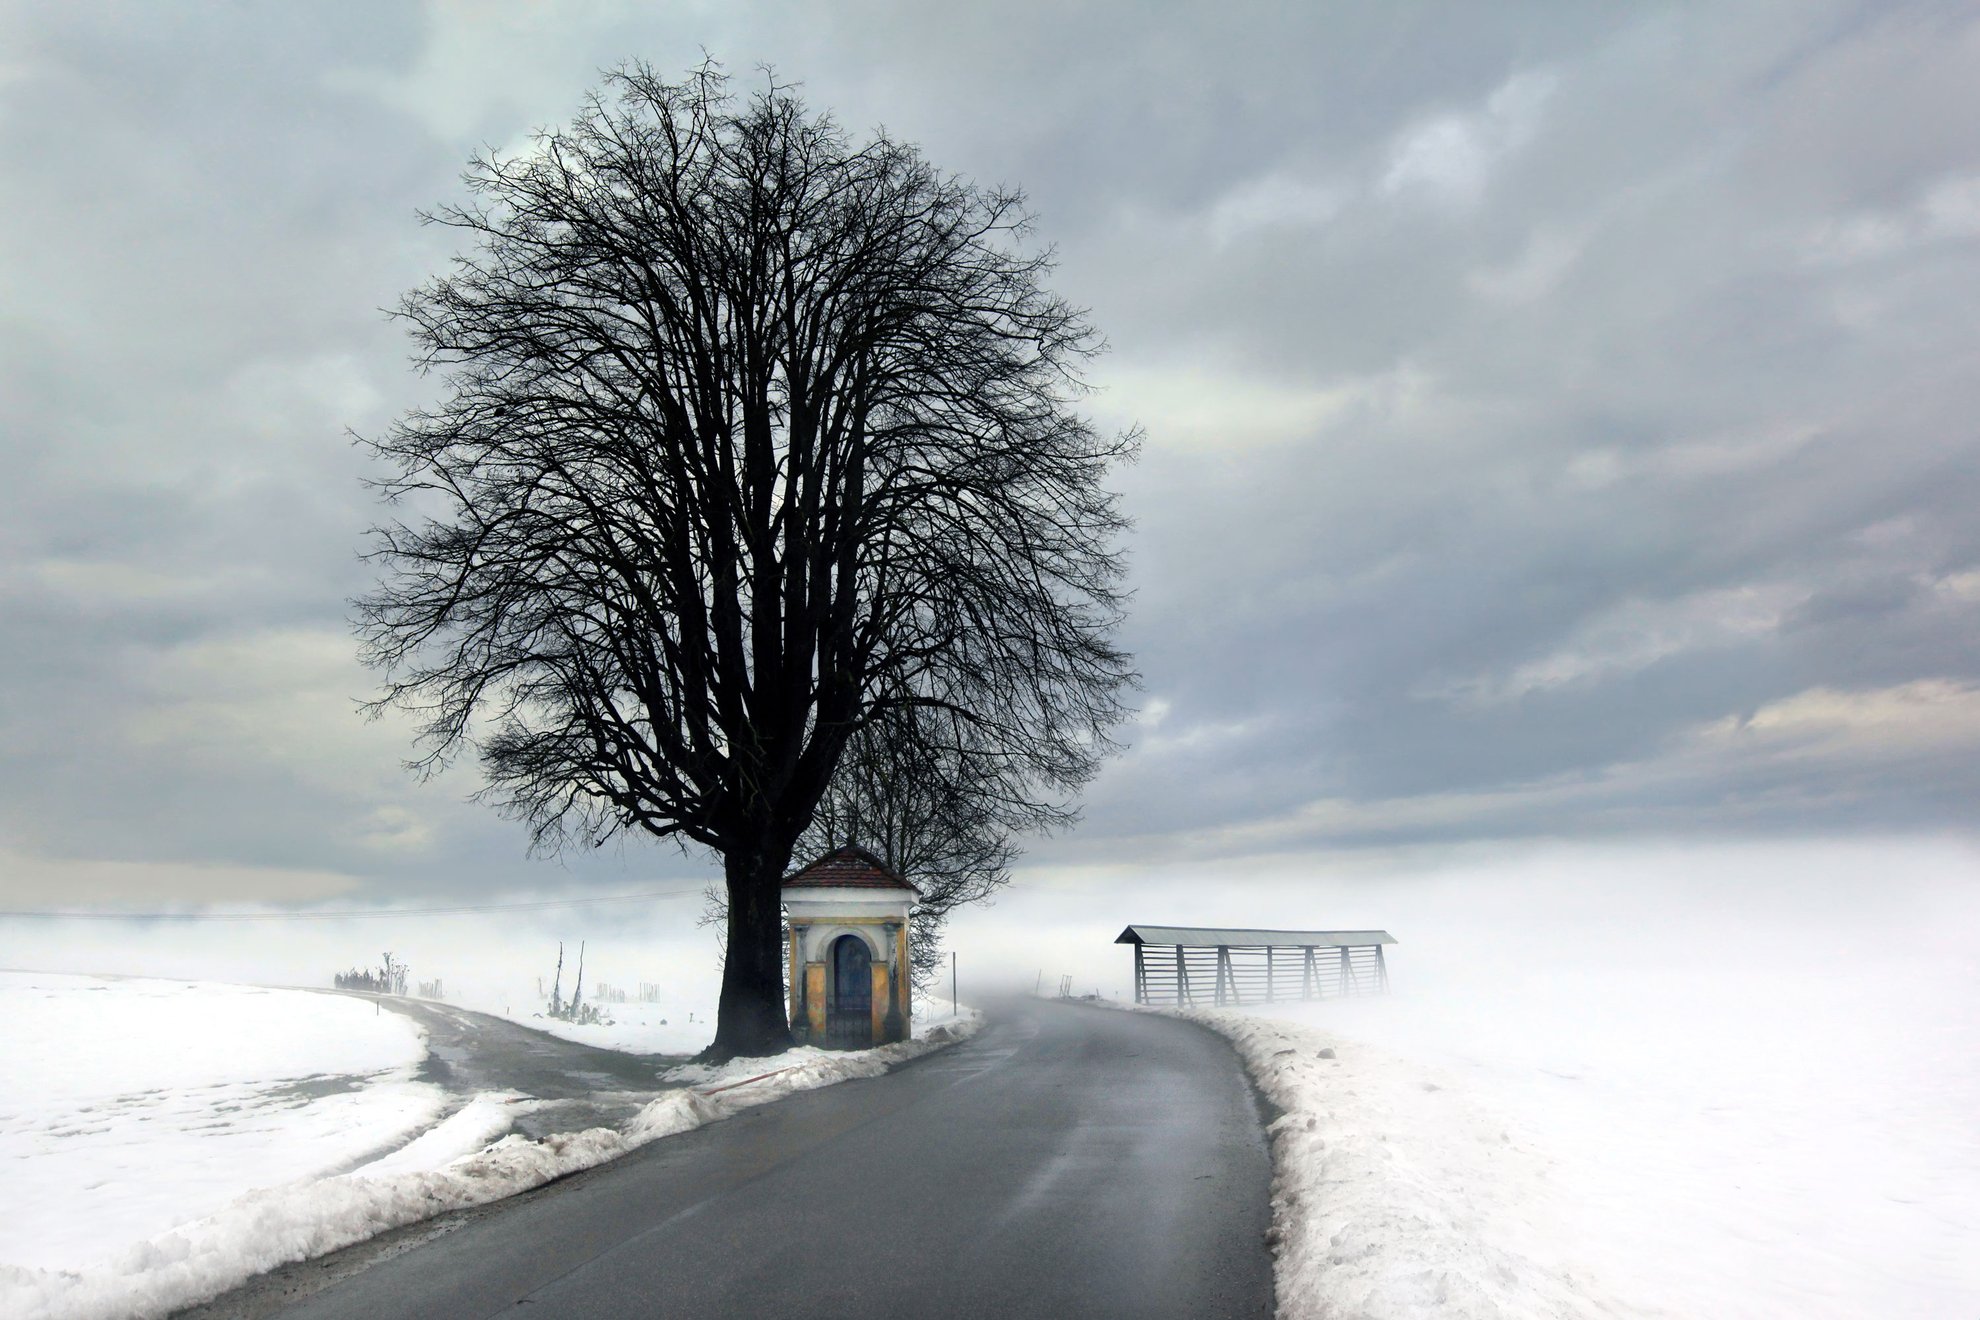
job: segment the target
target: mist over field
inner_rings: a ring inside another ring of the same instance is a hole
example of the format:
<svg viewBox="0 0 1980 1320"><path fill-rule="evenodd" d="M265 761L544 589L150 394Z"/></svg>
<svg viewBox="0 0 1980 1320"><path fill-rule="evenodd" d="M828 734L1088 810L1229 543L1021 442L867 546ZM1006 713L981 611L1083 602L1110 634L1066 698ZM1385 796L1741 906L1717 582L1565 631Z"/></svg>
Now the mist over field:
<svg viewBox="0 0 1980 1320"><path fill-rule="evenodd" d="M1949 836L1793 844L1541 843L1110 867L1024 867L998 900L958 915L950 936L965 996L1055 989L1068 974L1077 993L1132 998L1132 950L1112 942L1128 923L1388 930L1400 940L1389 956L1395 999L1453 1019L1454 1034L1489 1028L1498 1045L1516 1041L1529 1017L1535 1029L1598 1035L1611 1008L1619 1031L1635 1032L1659 1017L1736 1056L1741 1039L1758 1051L1774 1045L1756 1023L1821 1022L1852 1050L1885 1048L1935 1017L1960 1020L1980 982L1980 848ZM532 1012L537 977L550 984L560 941L566 951L566 993L584 942L587 980L627 990L655 982L684 1012L711 1007L719 977L719 930L696 924L703 892L677 881L663 897L539 911L337 917L347 903L251 921L0 921L20 967L291 985L325 985L334 972L375 965L389 949L417 981L441 979L451 999Z"/></svg>

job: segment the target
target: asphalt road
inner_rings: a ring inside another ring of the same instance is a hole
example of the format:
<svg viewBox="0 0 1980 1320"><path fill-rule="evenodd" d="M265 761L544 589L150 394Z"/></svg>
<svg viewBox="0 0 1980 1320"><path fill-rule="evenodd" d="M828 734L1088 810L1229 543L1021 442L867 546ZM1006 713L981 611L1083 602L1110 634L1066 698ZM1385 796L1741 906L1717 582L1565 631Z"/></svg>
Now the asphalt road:
<svg viewBox="0 0 1980 1320"><path fill-rule="evenodd" d="M464 1320L512 1314L561 1317L859 1316L864 1317L1267 1317L1273 1308L1267 1244L1269 1161L1256 1100L1226 1043L1174 1019L1025 1000L1002 1007L978 1037L882 1076L810 1092L647 1147L623 1159L499 1205L451 1216L271 1277L199 1314L288 1317L292 1320Z"/></svg>

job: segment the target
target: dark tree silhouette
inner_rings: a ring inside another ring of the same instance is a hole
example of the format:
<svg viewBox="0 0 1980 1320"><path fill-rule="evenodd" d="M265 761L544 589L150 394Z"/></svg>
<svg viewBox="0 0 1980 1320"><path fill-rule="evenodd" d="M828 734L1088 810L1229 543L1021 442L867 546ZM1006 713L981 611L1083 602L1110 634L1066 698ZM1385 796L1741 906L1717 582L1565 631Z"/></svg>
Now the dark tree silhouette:
<svg viewBox="0 0 1980 1320"><path fill-rule="evenodd" d="M986 899L1009 880L1009 864L1019 853L1016 836L1067 827L1077 818L1069 806L1040 801L1006 761L972 743L972 726L946 710L908 707L891 711L853 734L797 852L801 857L824 853L837 844L855 841L875 853L897 873L911 879L921 893L912 915L911 961L916 985L925 989L942 962L942 937L948 915L960 906Z"/></svg>
<svg viewBox="0 0 1980 1320"><path fill-rule="evenodd" d="M1096 769L1132 674L1112 638L1123 605L1117 539L1125 526L1104 478L1136 437L1101 435L1077 413L1081 365L1100 345L1081 313L1043 288L1050 254L1030 249L1022 196L937 173L915 149L879 135L859 144L776 82L740 100L711 65L672 85L638 64L611 75L568 128L544 132L514 157L478 156L466 177L473 201L426 217L463 232L468 250L400 305L427 369L445 374L445 398L369 443L396 471L379 486L409 514L374 531L381 585L355 607L366 659L385 680L373 712L396 706L419 720L424 771L478 751L493 804L527 823L539 851L635 831L720 852L729 913L714 1058L770 1052L787 1046L779 950L780 882L851 737L898 712L940 714L1016 793L1049 798L1078 788Z"/></svg>

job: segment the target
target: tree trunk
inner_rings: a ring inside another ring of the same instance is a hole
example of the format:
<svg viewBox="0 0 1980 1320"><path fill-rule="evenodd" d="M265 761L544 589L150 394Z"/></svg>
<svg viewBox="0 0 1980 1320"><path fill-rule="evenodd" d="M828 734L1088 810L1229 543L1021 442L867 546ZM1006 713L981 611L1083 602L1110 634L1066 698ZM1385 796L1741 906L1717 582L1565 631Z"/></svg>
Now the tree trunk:
<svg viewBox="0 0 1980 1320"><path fill-rule="evenodd" d="M725 855L725 875L728 898L727 939L715 1040L701 1058L714 1063L738 1057L777 1054L792 1047L784 999L781 900L781 883L789 862L791 846L777 847L764 843Z"/></svg>

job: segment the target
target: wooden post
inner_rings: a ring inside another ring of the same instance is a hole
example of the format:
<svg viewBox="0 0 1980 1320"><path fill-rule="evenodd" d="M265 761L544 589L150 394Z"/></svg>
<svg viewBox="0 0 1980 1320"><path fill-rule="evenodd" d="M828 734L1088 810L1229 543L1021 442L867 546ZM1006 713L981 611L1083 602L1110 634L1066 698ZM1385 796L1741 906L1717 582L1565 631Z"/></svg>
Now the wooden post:
<svg viewBox="0 0 1980 1320"><path fill-rule="evenodd" d="M1174 945L1177 976L1177 1001L1178 1007L1193 1002L1182 945Z"/></svg>
<svg viewBox="0 0 1980 1320"><path fill-rule="evenodd" d="M1351 993L1351 984L1349 950L1346 946L1341 946L1339 950L1339 968L1340 994L1345 996Z"/></svg>
<svg viewBox="0 0 1980 1320"><path fill-rule="evenodd" d="M1382 993L1387 993L1389 989L1389 983L1386 968L1386 962L1383 947L1379 944L1375 945L1377 971L1380 989Z"/></svg>
<svg viewBox="0 0 1980 1320"><path fill-rule="evenodd" d="M1266 1003L1276 1002L1275 970L1274 947L1269 945L1266 947L1267 959L1267 974Z"/></svg>
<svg viewBox="0 0 1980 1320"><path fill-rule="evenodd" d="M1225 1005L1227 988L1231 981L1229 965L1229 951L1227 946L1218 946L1216 960L1215 1003L1219 1006ZM1235 986L1230 984L1230 990L1234 994Z"/></svg>
<svg viewBox="0 0 1980 1320"><path fill-rule="evenodd" d="M1316 952L1314 946L1304 946L1303 954L1301 999L1312 1000L1320 997L1316 961Z"/></svg>
<svg viewBox="0 0 1980 1320"><path fill-rule="evenodd" d="M1135 975L1135 1003L1140 1004L1146 1003L1145 990L1145 973L1143 953L1143 945L1136 941L1134 945Z"/></svg>

